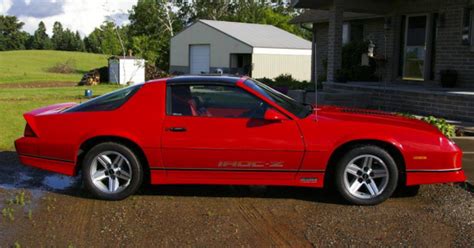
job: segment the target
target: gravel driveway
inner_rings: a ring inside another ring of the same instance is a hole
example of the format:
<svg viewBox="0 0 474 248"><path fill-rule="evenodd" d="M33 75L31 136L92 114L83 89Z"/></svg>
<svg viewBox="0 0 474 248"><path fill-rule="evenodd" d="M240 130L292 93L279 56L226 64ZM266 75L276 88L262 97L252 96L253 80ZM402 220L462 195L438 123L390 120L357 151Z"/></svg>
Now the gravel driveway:
<svg viewBox="0 0 474 248"><path fill-rule="evenodd" d="M119 202L109 202L92 199L82 191L78 178L68 178L20 166L14 152L0 152L0 205L3 215L0 225L0 248L16 244L27 247L44 246L105 247L188 246L206 246L214 247L239 246L266 247L270 246L293 247L336 246L402 246L471 247L474 243L474 198L472 194L458 186L443 185L423 186L418 197L393 197L381 205L370 207L347 206L329 193L321 190L285 187L179 186L145 187L139 194Z"/></svg>

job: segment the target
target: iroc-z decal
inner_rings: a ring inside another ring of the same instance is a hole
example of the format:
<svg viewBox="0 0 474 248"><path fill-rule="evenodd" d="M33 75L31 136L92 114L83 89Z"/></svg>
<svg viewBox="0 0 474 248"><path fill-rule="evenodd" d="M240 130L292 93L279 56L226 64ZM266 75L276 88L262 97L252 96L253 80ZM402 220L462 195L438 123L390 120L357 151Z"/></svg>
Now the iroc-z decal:
<svg viewBox="0 0 474 248"><path fill-rule="evenodd" d="M282 161L266 161L268 162L262 161L221 161L217 164L219 168L283 168L284 166L284 162Z"/></svg>

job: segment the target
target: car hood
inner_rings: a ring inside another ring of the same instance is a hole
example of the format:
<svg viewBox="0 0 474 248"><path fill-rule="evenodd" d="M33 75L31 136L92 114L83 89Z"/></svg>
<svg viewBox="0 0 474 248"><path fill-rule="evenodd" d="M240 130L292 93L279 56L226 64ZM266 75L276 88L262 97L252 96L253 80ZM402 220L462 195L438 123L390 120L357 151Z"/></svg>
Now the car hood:
<svg viewBox="0 0 474 248"><path fill-rule="evenodd" d="M405 117L395 114L381 111L352 108L337 107L327 106L323 106L319 108L318 107L317 112L319 116L324 116L328 118L337 119L343 121L364 122L370 125L381 125L401 127L405 127L424 131L439 134L440 132L437 128L423 121L415 119Z"/></svg>

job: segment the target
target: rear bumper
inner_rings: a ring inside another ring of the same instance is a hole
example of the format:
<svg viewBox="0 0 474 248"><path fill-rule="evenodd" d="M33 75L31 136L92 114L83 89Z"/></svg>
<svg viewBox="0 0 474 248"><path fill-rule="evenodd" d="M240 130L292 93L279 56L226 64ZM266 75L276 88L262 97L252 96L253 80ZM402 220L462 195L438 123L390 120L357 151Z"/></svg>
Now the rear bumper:
<svg viewBox="0 0 474 248"><path fill-rule="evenodd" d="M27 138L23 137L15 141L15 145L17 153L21 163L24 165L30 166L49 171L66 175L70 176L74 176L76 172L75 168L76 168L74 161L69 161L53 158L38 156L37 146L38 148L37 139L31 138Z"/></svg>
<svg viewBox="0 0 474 248"><path fill-rule="evenodd" d="M406 186L425 184L445 183L466 182L466 177L464 171L461 169L454 169L452 170L435 170L411 171L407 171L406 176Z"/></svg>
<svg viewBox="0 0 474 248"><path fill-rule="evenodd" d="M72 162L68 161L54 160L56 159L37 157L29 155L26 155L18 154L21 163L25 165L30 166L49 171L66 175L70 176L74 176L75 174L75 164Z"/></svg>

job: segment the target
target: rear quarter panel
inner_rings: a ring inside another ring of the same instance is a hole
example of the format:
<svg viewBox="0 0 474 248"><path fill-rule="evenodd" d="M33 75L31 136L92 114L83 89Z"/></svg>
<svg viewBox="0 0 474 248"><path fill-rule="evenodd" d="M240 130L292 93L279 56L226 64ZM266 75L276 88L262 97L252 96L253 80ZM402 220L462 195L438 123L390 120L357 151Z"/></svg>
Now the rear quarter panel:
<svg viewBox="0 0 474 248"><path fill-rule="evenodd" d="M38 115L36 120L38 128L41 132L40 139L39 152L40 156L53 158L70 161L76 161L80 146L86 141L92 138L100 136L115 136L125 138L134 142L142 148L146 154L150 154L151 158L159 156L160 139L162 127L161 126L164 115L165 101L164 93L165 87L165 83L147 83L125 104L118 109L111 111L89 112L62 113L50 115ZM150 164L160 164L160 160L154 161L153 158Z"/></svg>

